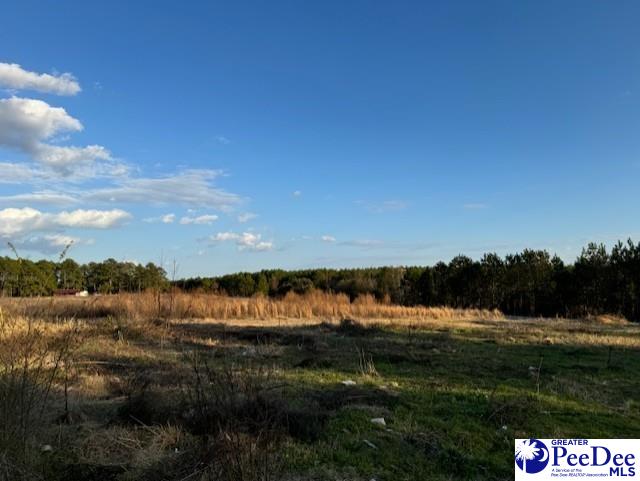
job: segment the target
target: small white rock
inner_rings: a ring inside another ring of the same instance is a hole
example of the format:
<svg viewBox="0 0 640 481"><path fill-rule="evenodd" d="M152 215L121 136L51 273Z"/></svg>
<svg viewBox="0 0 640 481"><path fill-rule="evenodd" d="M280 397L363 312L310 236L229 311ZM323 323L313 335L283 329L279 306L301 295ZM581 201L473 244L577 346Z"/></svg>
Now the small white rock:
<svg viewBox="0 0 640 481"><path fill-rule="evenodd" d="M366 439L364 439L363 442L368 446L374 449L377 449L377 446L368 440Z"/></svg>
<svg viewBox="0 0 640 481"><path fill-rule="evenodd" d="M343 380L345 381L341 381L341 385L342 384L346 386L352 386L356 385L356 382L352 380Z"/></svg>
<svg viewBox="0 0 640 481"><path fill-rule="evenodd" d="M41 449L42 452L52 452L53 450L52 446L48 444L46 444L42 446Z"/></svg>
<svg viewBox="0 0 640 481"><path fill-rule="evenodd" d="M386 426L386 422L384 418L372 418L371 421L373 424L381 426Z"/></svg>

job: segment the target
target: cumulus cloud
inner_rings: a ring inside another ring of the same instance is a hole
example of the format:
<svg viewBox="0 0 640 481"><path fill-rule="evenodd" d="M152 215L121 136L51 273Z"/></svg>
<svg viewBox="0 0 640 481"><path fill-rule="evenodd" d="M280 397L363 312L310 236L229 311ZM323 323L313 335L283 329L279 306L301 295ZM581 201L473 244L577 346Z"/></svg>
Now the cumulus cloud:
<svg viewBox="0 0 640 481"><path fill-rule="evenodd" d="M300 190L297 190L293 192L292 195L297 198L297 197L301 197L302 193Z"/></svg>
<svg viewBox="0 0 640 481"><path fill-rule="evenodd" d="M77 228L106 229L118 226L132 217L129 213L119 209L100 211L102 210L88 210L80 209L72 211L64 211L57 213L46 213L30 207L22 208L7 208L0 211L0 236L6 237L13 236L21 236L36 231L57 230L63 228Z"/></svg>
<svg viewBox="0 0 640 481"><path fill-rule="evenodd" d="M55 75L45 74L40 74L23 69L19 64L11 63L4 63L0 62L0 86L3 87L16 90L32 90L47 93L51 93L59 95L75 95L81 91L81 87L73 75L69 73L64 73Z"/></svg>
<svg viewBox="0 0 640 481"><path fill-rule="evenodd" d="M332 236L328 235L324 235L320 237L322 241L331 243L336 242L336 238Z"/></svg>
<svg viewBox="0 0 640 481"><path fill-rule="evenodd" d="M191 217L187 216L180 218L180 224L185 225L192 225L190 224L199 225L209 225L218 219L218 215L214 215L206 214L208 215L203 215L195 217Z"/></svg>
<svg viewBox="0 0 640 481"><path fill-rule="evenodd" d="M68 227L90 228L99 229L107 229L118 225L131 218L131 214L119 209L115 209L106 211L100 210L87 210L79 209L70 212L64 211L54 215L55 222L61 226Z"/></svg>
<svg viewBox="0 0 640 481"><path fill-rule="evenodd" d="M249 250L252 251L267 251L273 249L273 242L263 241L260 234L256 234L249 232L240 233L228 232L220 232L209 237L209 240L215 242L221 242L234 241L239 251Z"/></svg>
<svg viewBox="0 0 640 481"><path fill-rule="evenodd" d="M80 121L70 116L64 108L53 107L41 100L14 97L6 99L0 99L0 146L10 148L24 153L37 162L64 175L71 175L77 166L92 164L98 161L108 161L113 159L107 149L98 145L91 145L83 147L54 145L50 142L58 135L64 133L82 131L83 127Z"/></svg>
<svg viewBox="0 0 640 481"><path fill-rule="evenodd" d="M237 221L240 223L245 223L257 217L257 214L256 214L248 212L247 213L243 213L239 215L238 214Z"/></svg>
<svg viewBox="0 0 640 481"><path fill-rule="evenodd" d="M27 145L41 139L48 139L61 132L68 132L81 131L83 127L80 121L68 115L65 109L60 107L53 107L41 100L14 97L4 99L0 99L0 117L2 121L1 138L3 142L8 144L12 142L17 146L27 148Z"/></svg>
<svg viewBox="0 0 640 481"><path fill-rule="evenodd" d="M116 202L130 202L159 205L176 204L198 207L206 207L228 212L236 205L241 203L242 199L236 195L217 188L213 184L213 180L222 173L214 170L187 170L174 175L155 178L141 178L117 179L115 186L101 188L86 192L82 197L87 201Z"/></svg>

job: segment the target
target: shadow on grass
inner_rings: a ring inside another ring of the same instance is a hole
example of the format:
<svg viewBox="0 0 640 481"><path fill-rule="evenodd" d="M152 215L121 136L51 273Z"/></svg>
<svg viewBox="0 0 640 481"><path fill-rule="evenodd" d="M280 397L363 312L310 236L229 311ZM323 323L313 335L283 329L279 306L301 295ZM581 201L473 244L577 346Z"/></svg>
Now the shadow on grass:
<svg viewBox="0 0 640 481"><path fill-rule="evenodd" d="M144 371L142 405L135 405L135 396L129 393L120 414L123 419L146 425L178 424L196 435L188 405L182 405L179 390L196 382L185 357L195 352L213 366L233 366L237 371L275 366L276 378L250 407L240 397L236 409L228 408L225 415L234 417L242 427L251 421L253 413L280 412L276 428L287 437L288 470L305 473L313 466L325 466L338 471L354 470L365 479L509 479L512 475L512 444L515 437L640 437L640 411L634 401L640 394L640 351L579 344L510 343L500 331L485 330L482 334L379 326L369 327L350 322L337 326L323 323L301 326L231 327L222 323L184 322L172 326L173 342L160 345L146 342L144 363L131 358L125 361L115 353L99 357L101 373L122 377ZM375 365L377 376L363 374L357 353L365 351ZM374 417L385 417L386 427L370 423ZM152 468L162 473L162 462L171 463L168 457ZM339 382L352 378L357 385L345 386ZM184 465L175 471L184 476Z"/></svg>

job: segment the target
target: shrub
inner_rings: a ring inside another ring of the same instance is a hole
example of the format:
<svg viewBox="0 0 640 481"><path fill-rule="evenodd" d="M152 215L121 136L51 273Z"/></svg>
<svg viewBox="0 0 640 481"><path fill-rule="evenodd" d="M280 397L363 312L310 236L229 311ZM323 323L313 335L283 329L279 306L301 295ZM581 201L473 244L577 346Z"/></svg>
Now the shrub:
<svg viewBox="0 0 640 481"><path fill-rule="evenodd" d="M281 448L284 441L286 421L286 404L282 401L268 396L269 386L269 373L264 370L236 369L232 366L226 366L220 369L213 369L196 355L189 358L194 374L190 383L186 385L186 423L192 433L200 437L202 457L201 461L206 467L207 479L238 481L267 481L280 479L282 469Z"/></svg>
<svg viewBox="0 0 640 481"><path fill-rule="evenodd" d="M52 385L64 372L77 332L77 326L71 322L55 325L47 325L41 321L6 315L0 310L0 473L8 479L29 479L35 476L36 466L39 461L37 453L37 435L44 419L44 415L49 404Z"/></svg>

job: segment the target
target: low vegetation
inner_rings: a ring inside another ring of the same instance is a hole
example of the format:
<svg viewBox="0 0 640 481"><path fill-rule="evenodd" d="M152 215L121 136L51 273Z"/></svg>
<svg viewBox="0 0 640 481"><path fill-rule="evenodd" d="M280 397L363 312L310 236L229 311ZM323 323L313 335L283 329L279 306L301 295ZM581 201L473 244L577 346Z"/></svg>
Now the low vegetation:
<svg viewBox="0 0 640 481"><path fill-rule="evenodd" d="M315 291L302 295L289 293L282 298L269 298L262 296L241 298L202 293L189 294L178 292L161 293L155 290L139 294L125 294L78 298L72 296L24 299L0 298L0 305L15 313L38 318L77 318L90 319L108 317L144 320L157 320L171 318L210 318L222 320L270 320L282 318L309 319L340 319L346 317L374 319L467 318L493 318L503 316L498 310L460 309L441 307L401 306L382 303L369 295L360 296L352 302L343 294L331 294Z"/></svg>
<svg viewBox="0 0 640 481"><path fill-rule="evenodd" d="M79 298L3 299L0 335L0 386L3 409L0 424L0 476L2 480L340 480L513 479L513 439L517 437L640 437L640 326L615 316L596 316L579 320L506 317L496 311L414 308L384 304L369 296L350 303L348 297L318 292L281 298L224 298L216 295L167 292Z"/></svg>

